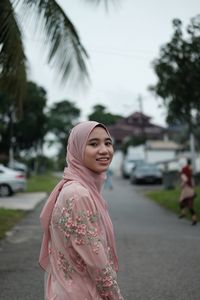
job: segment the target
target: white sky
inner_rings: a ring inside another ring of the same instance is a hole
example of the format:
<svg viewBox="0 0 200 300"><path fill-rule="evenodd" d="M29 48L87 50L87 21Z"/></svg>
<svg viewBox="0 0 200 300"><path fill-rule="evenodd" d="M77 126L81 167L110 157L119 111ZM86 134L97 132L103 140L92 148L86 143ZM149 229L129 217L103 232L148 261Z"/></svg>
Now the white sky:
<svg viewBox="0 0 200 300"><path fill-rule="evenodd" d="M89 4L83 0L59 0L59 2L76 27L80 35L82 42L90 56L89 64L92 83L90 87L85 90L81 90L68 84L61 86L54 71L45 62L45 58L41 53L41 41L27 30L25 31L27 56L30 64L30 79L34 81L45 88L48 94L49 105L56 101L60 101L66 99L75 102L76 106L82 110L82 120L87 119L87 115L91 112L93 106L97 104L102 104L107 107L109 112L126 116L140 109L139 105L138 96L141 95L143 99L143 112L152 117L152 121L157 124L164 125L165 114L163 109L159 108L160 101L155 99L151 93L147 90L148 86L156 82L156 78L151 65L152 60L158 57L160 46L169 41L173 32L172 23L172 18L179 18L183 21L184 27L189 23L190 19L200 13L200 0L184 0L169 0L165 1L155 0L148 1L144 0L119 0L119 5L111 5L107 13L102 4L97 7Z"/></svg>

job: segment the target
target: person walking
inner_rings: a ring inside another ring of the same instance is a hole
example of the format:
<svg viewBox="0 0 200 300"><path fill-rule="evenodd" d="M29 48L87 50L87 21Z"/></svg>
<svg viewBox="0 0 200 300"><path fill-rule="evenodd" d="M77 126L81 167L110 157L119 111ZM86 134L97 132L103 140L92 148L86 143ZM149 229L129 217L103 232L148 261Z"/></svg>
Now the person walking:
<svg viewBox="0 0 200 300"><path fill-rule="evenodd" d="M192 217L192 225L196 225L197 223L197 217L196 213L194 209L194 199L196 196L195 190L194 189L194 185L192 181L192 174L191 161L192 160L188 159L186 165L182 168L181 173L180 179L181 181L181 192L179 201L180 209L180 213L179 217L180 219L186 216L186 209L189 209L190 213Z"/></svg>
<svg viewBox="0 0 200 300"><path fill-rule="evenodd" d="M106 177L104 185L105 190L106 189L113 190L113 172L111 168L108 168L106 173Z"/></svg>
<svg viewBox="0 0 200 300"><path fill-rule="evenodd" d="M63 178L54 189L49 197L42 210L40 217L42 227L44 231L39 260L40 265L45 271L45 300L123 300L117 280L118 264L113 227L108 211L106 203L102 196L101 191L105 178L105 173L111 162L113 155L113 147L111 137L107 129L104 125L94 121L88 121L77 124L71 131L68 141L66 161L67 161L67 166L64 170Z"/></svg>

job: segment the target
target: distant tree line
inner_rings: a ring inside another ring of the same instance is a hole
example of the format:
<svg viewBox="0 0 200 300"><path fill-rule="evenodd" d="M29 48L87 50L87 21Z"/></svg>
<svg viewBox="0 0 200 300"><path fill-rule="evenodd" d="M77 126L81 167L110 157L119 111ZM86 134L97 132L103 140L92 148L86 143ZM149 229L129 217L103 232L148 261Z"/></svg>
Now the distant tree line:
<svg viewBox="0 0 200 300"><path fill-rule="evenodd" d="M52 138L48 142L49 144L56 143L59 150L57 155L64 160L66 150L67 138L71 129L79 120L81 112L74 102L67 100L58 101L47 107L47 95L45 89L32 82L27 82L27 97L23 103L23 116L19 119L17 118L13 109L12 103L9 102L7 97L0 91L0 99L1 103L0 110L0 155L4 154L5 160L8 160L9 154L9 150L12 146L15 158L20 158L21 154L26 157L41 156L43 153L43 149L44 143L47 143L47 135L51 132ZM95 120L103 123L107 125L114 124L121 116L112 114L106 111L106 107L99 105L95 105L92 112L88 117L89 120Z"/></svg>

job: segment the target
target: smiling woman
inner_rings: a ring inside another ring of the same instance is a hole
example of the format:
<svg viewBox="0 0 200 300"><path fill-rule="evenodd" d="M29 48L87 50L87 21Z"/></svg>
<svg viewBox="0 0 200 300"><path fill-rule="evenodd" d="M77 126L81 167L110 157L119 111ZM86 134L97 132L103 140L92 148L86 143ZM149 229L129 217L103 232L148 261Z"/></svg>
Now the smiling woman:
<svg viewBox="0 0 200 300"><path fill-rule="evenodd" d="M96 126L92 131L89 136L85 149L84 156L84 163L87 168L97 173L105 172L110 164L112 159L114 150L113 149L112 140L110 136L106 130L103 126Z"/></svg>
<svg viewBox="0 0 200 300"><path fill-rule="evenodd" d="M90 300L123 300L117 281L118 262L114 236L113 226L109 216L106 203L101 194L101 190L105 179L105 173L111 162L113 155L113 147L110 135L106 127L102 124L92 121L80 123L73 128L68 139L67 154L66 158L68 166L64 171L63 179L54 189L46 203L41 213L41 222L44 232L39 262L41 266L46 272L45 281L45 300L55 299L62 300L81 300L85 299Z"/></svg>

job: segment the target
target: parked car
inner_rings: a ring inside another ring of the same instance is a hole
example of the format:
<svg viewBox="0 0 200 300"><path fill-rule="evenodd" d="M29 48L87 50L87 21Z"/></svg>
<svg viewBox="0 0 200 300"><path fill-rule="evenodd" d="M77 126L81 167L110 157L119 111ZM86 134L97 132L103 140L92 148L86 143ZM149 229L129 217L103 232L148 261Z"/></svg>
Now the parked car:
<svg viewBox="0 0 200 300"><path fill-rule="evenodd" d="M138 165L142 164L143 162L143 160L139 159L137 159L125 158L122 164L122 174L123 178L129 178L130 176L131 170L137 166Z"/></svg>
<svg viewBox="0 0 200 300"><path fill-rule="evenodd" d="M19 162L15 160L11 161L13 162L9 162L7 167L14 170L19 171L20 171L26 174L27 177L29 171L27 166L23 163Z"/></svg>
<svg viewBox="0 0 200 300"><path fill-rule="evenodd" d="M137 168L132 169L130 176L130 182L134 184L135 183L156 183L161 184L162 182L162 172L161 172L156 164L145 163L137 166L135 167Z"/></svg>
<svg viewBox="0 0 200 300"><path fill-rule="evenodd" d="M13 170L2 165L0 165L0 196L10 196L14 193L20 191L24 191L26 188L27 184L26 175L22 172Z"/></svg>

